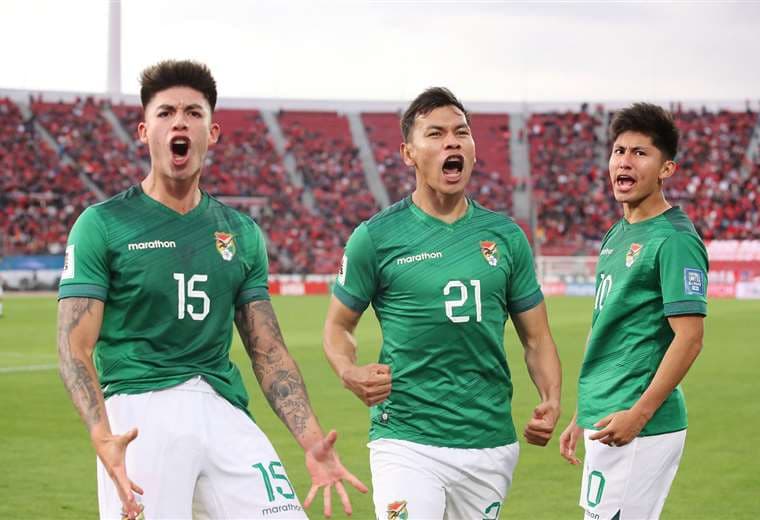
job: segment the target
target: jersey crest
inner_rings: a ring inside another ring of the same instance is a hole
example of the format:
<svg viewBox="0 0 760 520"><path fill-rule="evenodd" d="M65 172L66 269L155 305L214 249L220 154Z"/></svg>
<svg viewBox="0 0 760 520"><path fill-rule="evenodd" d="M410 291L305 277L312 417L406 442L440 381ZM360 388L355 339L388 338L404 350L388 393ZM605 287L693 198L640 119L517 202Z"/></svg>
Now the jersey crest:
<svg viewBox="0 0 760 520"><path fill-rule="evenodd" d="M631 267L638 257L643 246L641 244L633 243L626 254L625 260L625 264L627 268Z"/></svg>
<svg viewBox="0 0 760 520"><path fill-rule="evenodd" d="M403 500L388 504L387 509L387 516L388 520L407 520L408 516L407 505L407 501Z"/></svg>
<svg viewBox="0 0 760 520"><path fill-rule="evenodd" d="M494 267L498 264L499 254L496 242L490 241L480 241L480 248L483 255L488 264Z"/></svg>
<svg viewBox="0 0 760 520"><path fill-rule="evenodd" d="M230 233L224 232L215 232L214 234L216 241L216 246L217 250L225 261L230 261L234 256L236 252L236 245L234 240L234 236Z"/></svg>

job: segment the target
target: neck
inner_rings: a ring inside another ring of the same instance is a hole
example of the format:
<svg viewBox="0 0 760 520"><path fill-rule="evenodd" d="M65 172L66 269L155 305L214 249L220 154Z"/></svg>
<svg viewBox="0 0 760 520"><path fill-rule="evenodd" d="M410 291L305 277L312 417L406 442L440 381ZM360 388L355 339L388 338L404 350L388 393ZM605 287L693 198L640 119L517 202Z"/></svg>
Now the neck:
<svg viewBox="0 0 760 520"><path fill-rule="evenodd" d="M141 183L142 190L145 194L173 210L181 214L185 214L191 211L200 203L201 197L201 193L199 187L199 176L196 175L189 179L183 180L173 179L157 174L152 169L149 174Z"/></svg>
<svg viewBox="0 0 760 520"><path fill-rule="evenodd" d="M462 217L467 212L468 202L463 192L451 195L443 194L427 189L418 187L412 194L412 200L416 206L429 215L450 224Z"/></svg>
<svg viewBox="0 0 760 520"><path fill-rule="evenodd" d="M629 202L623 203L624 217L631 224L639 222L658 216L671 208L671 205L666 201L662 192L658 191L649 197L636 202Z"/></svg>

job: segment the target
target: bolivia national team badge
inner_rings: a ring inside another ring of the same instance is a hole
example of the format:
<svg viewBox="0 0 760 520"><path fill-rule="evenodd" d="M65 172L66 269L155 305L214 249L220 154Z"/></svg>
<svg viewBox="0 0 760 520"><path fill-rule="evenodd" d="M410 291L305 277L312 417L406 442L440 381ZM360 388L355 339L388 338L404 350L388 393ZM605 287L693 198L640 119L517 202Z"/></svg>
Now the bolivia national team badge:
<svg viewBox="0 0 760 520"><path fill-rule="evenodd" d="M408 520L407 501L402 500L390 503L387 507L387 520Z"/></svg>
<svg viewBox="0 0 760 520"><path fill-rule="evenodd" d="M499 255L496 243L492 241L480 241L480 248L483 255L488 264L494 267L498 264Z"/></svg>
<svg viewBox="0 0 760 520"><path fill-rule="evenodd" d="M638 257L643 246L636 243L632 243L626 255L625 260L625 264L627 268L631 267Z"/></svg>
<svg viewBox="0 0 760 520"><path fill-rule="evenodd" d="M225 261L230 261L236 253L236 247L234 237L231 233L221 232L215 232L214 234L216 241L216 248Z"/></svg>

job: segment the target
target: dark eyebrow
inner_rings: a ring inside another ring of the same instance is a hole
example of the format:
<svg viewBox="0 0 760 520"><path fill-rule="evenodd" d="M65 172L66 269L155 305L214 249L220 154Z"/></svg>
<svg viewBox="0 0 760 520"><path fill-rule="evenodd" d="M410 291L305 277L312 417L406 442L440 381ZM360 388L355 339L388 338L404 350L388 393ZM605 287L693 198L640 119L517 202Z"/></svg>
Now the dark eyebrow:
<svg viewBox="0 0 760 520"><path fill-rule="evenodd" d="M440 125L432 125L425 128L425 131L436 130L442 131L445 130L445 127ZM463 124L458 125L454 128L455 132L456 130L465 129L469 129L469 125L463 123Z"/></svg>
<svg viewBox="0 0 760 520"><path fill-rule="evenodd" d="M174 105L166 104L162 104L156 107L156 111L167 110L176 110L176 107ZM201 104L193 103L185 107L185 111L192 110L198 110L203 111L203 107Z"/></svg>

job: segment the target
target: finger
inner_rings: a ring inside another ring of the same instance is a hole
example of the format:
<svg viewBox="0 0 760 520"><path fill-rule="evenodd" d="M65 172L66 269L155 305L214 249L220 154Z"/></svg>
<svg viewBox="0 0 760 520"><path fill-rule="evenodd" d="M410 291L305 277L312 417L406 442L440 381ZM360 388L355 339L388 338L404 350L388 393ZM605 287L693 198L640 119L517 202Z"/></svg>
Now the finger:
<svg viewBox="0 0 760 520"><path fill-rule="evenodd" d="M383 396L386 396L390 394L392 388L390 384L380 385L375 387L367 388L366 393L367 397L371 398L375 398Z"/></svg>
<svg viewBox="0 0 760 520"><path fill-rule="evenodd" d="M354 475L344 468L342 468L343 472L342 479L347 481L356 489L362 493L368 492L368 487L359 479Z"/></svg>
<svg viewBox="0 0 760 520"><path fill-rule="evenodd" d="M319 488L315 485L312 485L310 489L304 502L304 507L308 508L310 506L314 499Z"/></svg>
<svg viewBox="0 0 760 520"><path fill-rule="evenodd" d="M342 482L338 481L335 486L338 494L342 503L343 509L347 515L352 515L352 508L351 503Z"/></svg>
<svg viewBox="0 0 760 520"><path fill-rule="evenodd" d="M336 442L337 438L337 431L333 429L325 436L324 441L324 448L327 449L332 449L332 448Z"/></svg>
<svg viewBox="0 0 760 520"><path fill-rule="evenodd" d="M327 517L331 517L332 513L331 490L331 484L326 484L323 490L324 510L324 515Z"/></svg>
<svg viewBox="0 0 760 520"><path fill-rule="evenodd" d="M608 425L612 420L615 414L610 414L593 425L598 428L602 428Z"/></svg>
<svg viewBox="0 0 760 520"><path fill-rule="evenodd" d="M590 440L599 440L607 436L611 433L609 429L605 428L591 434L589 437Z"/></svg>
<svg viewBox="0 0 760 520"><path fill-rule="evenodd" d="M143 489L138 485L132 481L130 479L130 486L131 490L141 495L145 494L144 493Z"/></svg>
<svg viewBox="0 0 760 520"><path fill-rule="evenodd" d="M550 433L554 431L554 426L546 423L545 421L532 420L527 423L527 428L530 428L532 430Z"/></svg>
<svg viewBox="0 0 760 520"><path fill-rule="evenodd" d="M120 440L124 445L128 444L135 439L138 435L138 430L137 428L133 428L124 434L120 436Z"/></svg>

